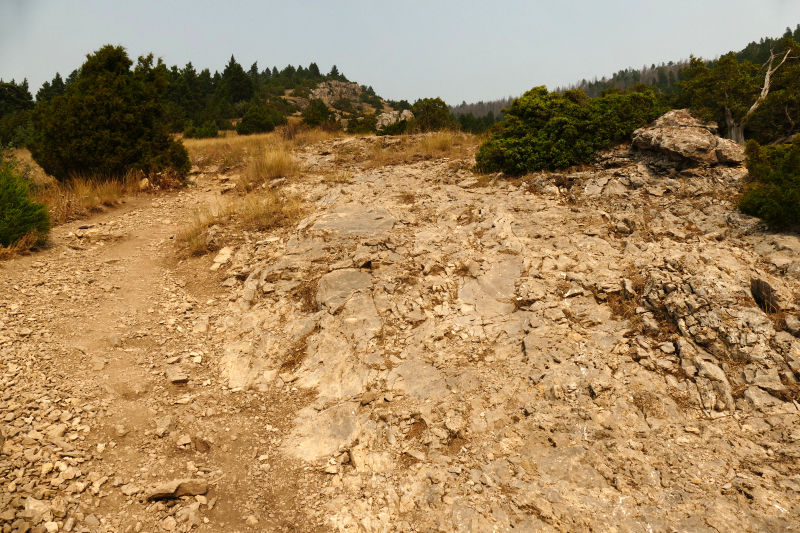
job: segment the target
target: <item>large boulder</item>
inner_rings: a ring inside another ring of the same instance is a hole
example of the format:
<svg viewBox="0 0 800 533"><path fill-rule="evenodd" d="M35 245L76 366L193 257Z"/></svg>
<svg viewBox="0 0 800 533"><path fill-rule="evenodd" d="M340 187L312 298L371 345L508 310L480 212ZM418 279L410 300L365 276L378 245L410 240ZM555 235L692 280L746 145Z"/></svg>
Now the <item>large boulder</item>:
<svg viewBox="0 0 800 533"><path fill-rule="evenodd" d="M651 124L635 131L632 138L634 147L643 150L656 151L676 159L708 165L724 164L737 165L744 161L744 147L730 140L719 137L717 124L713 122L707 123L692 117L687 109L670 111Z"/></svg>
<svg viewBox="0 0 800 533"><path fill-rule="evenodd" d="M376 128L380 129L384 127L389 126L404 120L409 121L415 117L412 112L408 110L403 110L402 112L394 111L378 115L377 120Z"/></svg>

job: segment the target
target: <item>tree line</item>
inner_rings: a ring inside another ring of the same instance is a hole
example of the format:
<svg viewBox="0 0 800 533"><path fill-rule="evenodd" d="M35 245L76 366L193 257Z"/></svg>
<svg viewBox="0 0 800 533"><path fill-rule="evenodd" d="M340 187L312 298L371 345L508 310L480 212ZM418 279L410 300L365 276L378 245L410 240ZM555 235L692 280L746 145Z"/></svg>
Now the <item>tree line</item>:
<svg viewBox="0 0 800 533"><path fill-rule="evenodd" d="M159 90L162 120L173 133L188 132L190 136L213 136L220 130L233 129L233 121L244 118L248 113L261 121L274 125L281 122L281 118L298 110L292 102L284 97L288 89L296 96L306 96L322 82L331 80L348 81L335 64L327 74L322 73L315 62L306 67L289 65L280 71L275 67L260 70L256 61L247 71L232 57L221 72L203 69L198 72L190 61L182 68L174 65L169 67L160 60L153 60L151 77L164 87ZM66 95L71 87L82 77L85 65L70 73L65 80L58 72L51 81L45 81L33 99L27 80L4 82L0 79L0 146L23 146L34 137L33 110L36 106L45 106L55 99Z"/></svg>

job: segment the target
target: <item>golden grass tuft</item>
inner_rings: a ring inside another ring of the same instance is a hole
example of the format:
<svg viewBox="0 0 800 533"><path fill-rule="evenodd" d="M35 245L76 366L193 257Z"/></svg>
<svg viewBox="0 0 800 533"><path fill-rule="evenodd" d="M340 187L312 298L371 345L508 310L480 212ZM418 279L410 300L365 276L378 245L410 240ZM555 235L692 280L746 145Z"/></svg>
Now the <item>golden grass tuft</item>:
<svg viewBox="0 0 800 533"><path fill-rule="evenodd" d="M11 259L20 255L26 255L30 253L33 248L40 244L42 239L40 237L36 232L31 232L9 246L7 247L0 245L0 261Z"/></svg>
<svg viewBox="0 0 800 533"><path fill-rule="evenodd" d="M430 134L414 135L402 135L394 137L395 142L384 141L383 138L378 138L376 143L370 147L366 154L365 168L375 168L383 166L412 163L425 160L442 159L468 159L476 152L480 142L480 138L471 134L465 133L443 131Z"/></svg>
<svg viewBox="0 0 800 533"><path fill-rule="evenodd" d="M138 191L138 186L141 175L130 171L123 179L106 179L94 176L77 176L72 181L63 183L52 180L45 183L39 183L33 195L35 201L45 204L55 226L88 216L92 213L117 205L123 197Z"/></svg>
<svg viewBox="0 0 800 533"><path fill-rule="evenodd" d="M289 151L283 145L268 145L264 150L257 154L249 161L242 176L239 180L239 190L249 191L258 186L273 179L291 177L299 174L300 168Z"/></svg>
<svg viewBox="0 0 800 533"><path fill-rule="evenodd" d="M257 231L264 231L292 225L298 221L303 213L302 201L294 196L283 196L272 190L262 193L255 193L247 195L237 202L233 210L237 224L248 230Z"/></svg>
<svg viewBox="0 0 800 533"><path fill-rule="evenodd" d="M214 251L222 246L221 242L209 235L208 230L215 225L221 228L235 229L237 234L240 231L268 231L296 224L305 212L301 198L294 196L286 196L275 190L253 192L242 197L236 197L226 204L214 206L206 206L193 212L191 221L178 232L178 241L182 247L181 255L185 257L203 255Z"/></svg>
<svg viewBox="0 0 800 533"><path fill-rule="evenodd" d="M214 165L219 166L221 170L249 166L251 160L256 159L265 152L274 151L281 151L290 152L296 148L344 136L341 132L328 132L317 129L310 129L295 122L291 122L269 133L240 136L234 132L230 132L227 136L207 139L184 139L183 143L189 152L192 163L202 168Z"/></svg>
<svg viewBox="0 0 800 533"><path fill-rule="evenodd" d="M419 143L422 155L429 157L435 157L441 154L445 154L452 150L457 141L456 135L451 132L437 132L431 135L422 138Z"/></svg>
<svg viewBox="0 0 800 533"><path fill-rule="evenodd" d="M215 251L218 247L208 238L207 231L223 214L219 212L215 213L210 206L207 205L192 211L190 222L179 230L177 237L178 241L183 245L182 255L186 257L203 255L210 252Z"/></svg>

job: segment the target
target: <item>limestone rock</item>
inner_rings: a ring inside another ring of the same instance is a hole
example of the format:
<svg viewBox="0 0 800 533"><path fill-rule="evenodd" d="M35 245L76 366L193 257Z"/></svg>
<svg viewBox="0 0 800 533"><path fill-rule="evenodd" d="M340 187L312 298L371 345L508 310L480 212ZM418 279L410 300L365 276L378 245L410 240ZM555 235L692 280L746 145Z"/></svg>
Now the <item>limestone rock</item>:
<svg viewBox="0 0 800 533"><path fill-rule="evenodd" d="M179 498L183 496L193 496L205 494L208 490L208 480L200 478L198 479L178 479L158 486L147 491L146 499L151 501L155 500L172 499Z"/></svg>
<svg viewBox="0 0 800 533"><path fill-rule="evenodd" d="M342 237L351 237L367 235L374 235L391 229L397 220L387 209L380 207L368 208L361 204L352 203L338 207L317 219L311 229L316 230L327 230L335 233Z"/></svg>
<svg viewBox="0 0 800 533"><path fill-rule="evenodd" d="M671 110L651 124L633 132L633 145L642 150L653 150L675 158L710 165L721 163L728 164L740 164L744 159L744 148L729 140L720 138L716 134L718 129L716 123L705 123L691 116L688 110Z"/></svg>
<svg viewBox="0 0 800 533"><path fill-rule="evenodd" d="M368 273L353 269L343 269L334 271L322 277L318 284L316 298L318 305L332 313L339 311L353 294L359 291L366 291L370 289L372 284L372 276Z"/></svg>
<svg viewBox="0 0 800 533"><path fill-rule="evenodd" d="M306 409L301 414L300 420L286 444L287 452L293 456L306 461L315 461L330 454L344 446L348 446L359 436L365 416L357 414L360 404L353 402L346 402L318 413L312 409Z"/></svg>
<svg viewBox="0 0 800 533"><path fill-rule="evenodd" d="M394 111L378 114L376 128L379 130L384 127L392 125L400 121L406 120L407 121L411 120L415 117L412 112L408 110L403 110L402 112Z"/></svg>

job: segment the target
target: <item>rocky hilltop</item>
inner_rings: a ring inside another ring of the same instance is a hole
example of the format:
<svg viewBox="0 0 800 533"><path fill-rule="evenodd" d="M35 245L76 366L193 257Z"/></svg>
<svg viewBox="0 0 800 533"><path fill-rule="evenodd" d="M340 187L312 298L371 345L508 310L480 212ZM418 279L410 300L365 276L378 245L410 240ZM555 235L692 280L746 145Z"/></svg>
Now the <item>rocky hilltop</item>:
<svg viewBox="0 0 800 533"><path fill-rule="evenodd" d="M216 489L234 503L236 518L224 529L254 527L350 532L429 531L463 532L520 531L714 532L796 531L800 524L800 338L800 240L796 235L767 233L758 220L737 213L733 201L746 175L740 148L716 136L714 125L699 123L684 113L674 112L635 134L632 143L600 154L592 166L513 179L472 175L473 159L440 158L382 166L368 163L377 151L399 150L397 138L340 138L306 146L294 154L305 167L303 178L281 182L282 191L305 198L309 214L290 230L248 236L247 242L222 249L197 271L175 270L188 278L210 276L220 288L214 299L187 301L191 287L169 290L177 320L159 325L194 346L195 353L141 353L143 369L185 403L159 402L152 420L141 420L136 444L155 461L170 446L186 447L193 466L207 461L209 487L187 485L188 495L166 507L148 501L176 497L182 485L128 473L107 494L127 493L127 506L103 504L110 520L168 530L223 530L208 504ZM0 411L7 425L2 484L33 489L46 475L30 445L44 442L59 419L52 410L38 412L53 425L31 426L16 396L6 393ZM292 472L297 503L291 520L221 482L224 460L238 462L255 488L282 484ZM20 368L37 364L18 350L30 343L17 293L4 301L5 355L21 354L3 370L6 389L21 383ZM83 530L110 529L109 522L86 523L91 507L76 508L77 497L59 501L65 517L81 512ZM0 516L10 528L39 511L20 508ZM217 187L217 172L197 176L198 190ZM240 432L219 410L234 416L242 410ZM110 431L100 416L87 433ZM345 171L346 179L330 182L319 177ZM239 453L233 460L218 450L223 445ZM65 432L53 430L55 447ZM232 428L240 441L225 441ZM99 450L84 459L99 462ZM50 502L52 491L36 495Z"/></svg>

